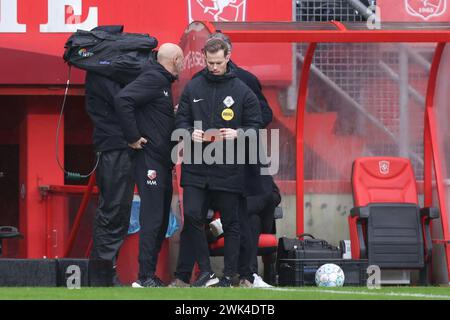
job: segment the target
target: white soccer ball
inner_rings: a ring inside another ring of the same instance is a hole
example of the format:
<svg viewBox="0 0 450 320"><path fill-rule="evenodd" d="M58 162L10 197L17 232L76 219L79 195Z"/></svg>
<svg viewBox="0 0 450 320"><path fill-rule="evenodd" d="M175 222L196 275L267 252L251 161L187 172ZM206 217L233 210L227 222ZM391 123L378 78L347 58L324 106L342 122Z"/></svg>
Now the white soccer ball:
<svg viewBox="0 0 450 320"><path fill-rule="evenodd" d="M344 285L345 277L343 270L336 264L329 263L323 265L316 271L315 276L315 282L318 287L341 287Z"/></svg>

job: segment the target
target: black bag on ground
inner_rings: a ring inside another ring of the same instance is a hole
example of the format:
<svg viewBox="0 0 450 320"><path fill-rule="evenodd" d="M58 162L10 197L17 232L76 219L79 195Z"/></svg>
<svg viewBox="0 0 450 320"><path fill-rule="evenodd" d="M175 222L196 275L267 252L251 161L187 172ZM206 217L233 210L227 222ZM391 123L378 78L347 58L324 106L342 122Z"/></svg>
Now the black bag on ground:
<svg viewBox="0 0 450 320"><path fill-rule="evenodd" d="M316 239L311 234L301 234L298 239L291 239L284 237L279 239L276 265L278 277L278 285L283 286L295 286L315 285L315 274L318 268L324 264L329 263L333 263L339 265L345 273L345 285L356 286L365 285L367 278L367 260L346 260L342 259L342 250L335 246L329 244L326 240Z"/></svg>
<svg viewBox="0 0 450 320"><path fill-rule="evenodd" d="M155 59L155 52L152 50L157 47L158 43L157 39L146 34L126 33L123 32L123 26L100 26L90 31L79 30L70 36L65 45L65 50L63 58L68 64L89 72L94 72L125 85L137 78L145 64Z"/></svg>
<svg viewBox="0 0 450 320"><path fill-rule="evenodd" d="M320 239L315 239L315 237L310 234L305 233L294 239L285 237L280 238L278 243L277 258L277 268L280 260L283 259L342 259L342 251L337 247L329 244L326 240Z"/></svg>

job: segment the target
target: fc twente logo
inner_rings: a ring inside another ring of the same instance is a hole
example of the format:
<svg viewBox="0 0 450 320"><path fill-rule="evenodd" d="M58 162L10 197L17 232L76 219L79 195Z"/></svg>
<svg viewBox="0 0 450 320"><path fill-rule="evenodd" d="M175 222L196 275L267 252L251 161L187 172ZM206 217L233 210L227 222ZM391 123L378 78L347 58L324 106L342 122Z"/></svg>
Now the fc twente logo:
<svg viewBox="0 0 450 320"><path fill-rule="evenodd" d="M204 20L209 21L245 21L246 15L246 4L247 0L188 0L189 18L189 23L196 20L200 21Z"/></svg>
<svg viewBox="0 0 450 320"><path fill-rule="evenodd" d="M379 161L379 170L380 174L386 175L390 173L389 172L390 162L385 160L381 160L383 161Z"/></svg>
<svg viewBox="0 0 450 320"><path fill-rule="evenodd" d="M408 14L412 16L416 16L420 18L425 21L433 17L439 16L446 12L447 6L447 0L405 0L405 8Z"/></svg>
<svg viewBox="0 0 450 320"><path fill-rule="evenodd" d="M157 174L156 170L148 170L147 175L148 180L147 181L147 185L153 185L153 186L157 185L157 181L156 180Z"/></svg>

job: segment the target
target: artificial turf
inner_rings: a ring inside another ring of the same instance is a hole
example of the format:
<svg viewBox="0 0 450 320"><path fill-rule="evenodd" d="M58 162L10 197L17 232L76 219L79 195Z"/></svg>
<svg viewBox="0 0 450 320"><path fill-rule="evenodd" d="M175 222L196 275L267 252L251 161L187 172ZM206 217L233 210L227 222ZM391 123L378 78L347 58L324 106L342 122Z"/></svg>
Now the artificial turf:
<svg viewBox="0 0 450 320"><path fill-rule="evenodd" d="M327 288L306 287L300 288L280 288L266 289L244 288L153 288L135 289L127 287L69 289L65 288L30 288L2 287L0 291L0 300L119 300L343 300L413 300L417 299L422 300L428 299L435 300L450 300L450 287L383 287L379 289L370 289L359 287Z"/></svg>

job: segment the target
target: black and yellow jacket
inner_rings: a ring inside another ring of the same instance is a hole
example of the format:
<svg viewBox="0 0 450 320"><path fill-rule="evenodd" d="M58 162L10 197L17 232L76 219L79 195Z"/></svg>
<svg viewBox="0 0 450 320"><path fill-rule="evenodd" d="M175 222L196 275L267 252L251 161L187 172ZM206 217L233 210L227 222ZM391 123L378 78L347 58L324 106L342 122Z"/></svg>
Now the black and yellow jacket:
<svg viewBox="0 0 450 320"><path fill-rule="evenodd" d="M260 128L262 123L261 110L258 99L249 87L236 77L235 73L230 69L222 76L211 75L206 68L187 84L182 94L176 119L176 127L192 131L194 130L194 122L201 122L201 127L196 128L202 130L227 128L247 130ZM191 164L186 163L186 154L183 161L182 168L181 186L207 187L211 190L218 190L242 193L244 184L243 166L236 163L232 164L208 164L203 161L196 165L191 152ZM190 150L194 150L193 142L190 140L183 143L190 143ZM209 143L203 143L202 150L207 147ZM223 160L227 157L225 150Z"/></svg>

